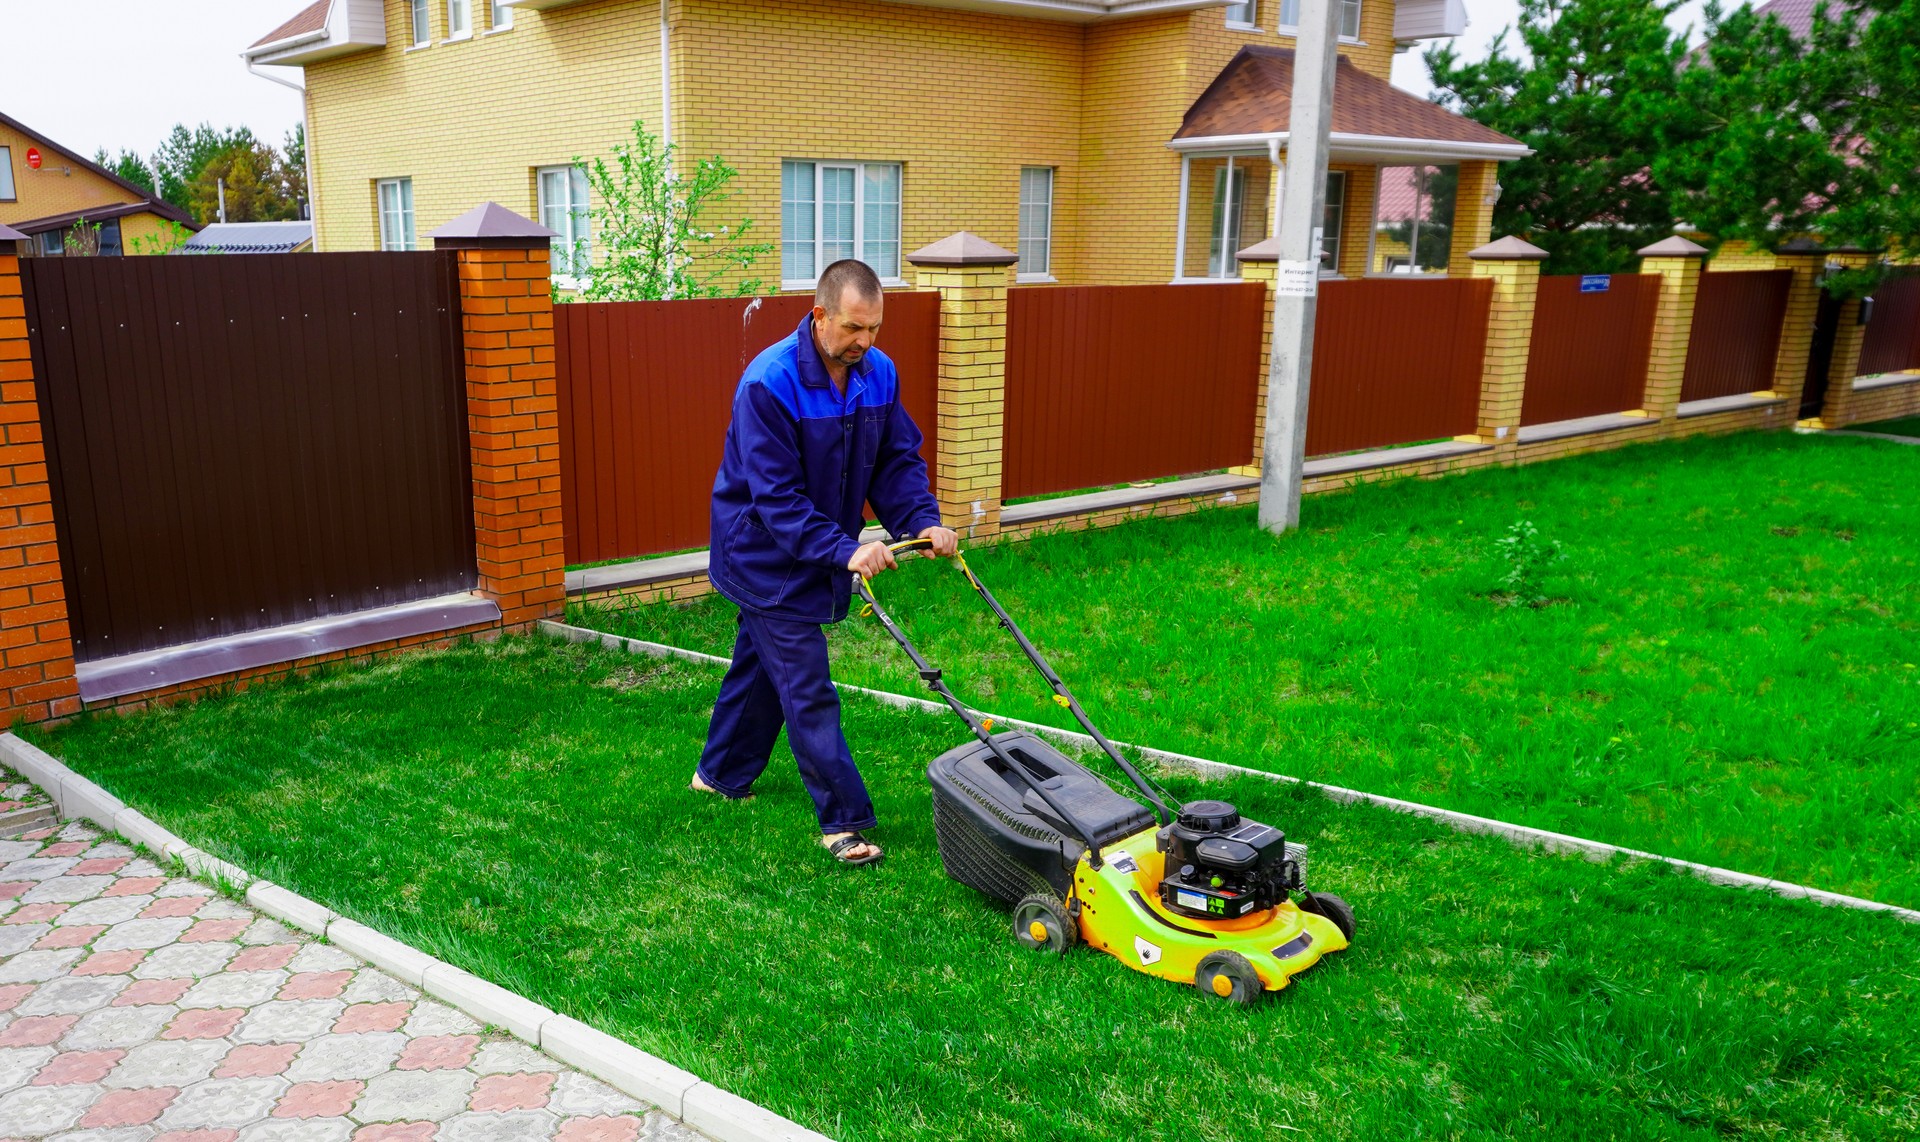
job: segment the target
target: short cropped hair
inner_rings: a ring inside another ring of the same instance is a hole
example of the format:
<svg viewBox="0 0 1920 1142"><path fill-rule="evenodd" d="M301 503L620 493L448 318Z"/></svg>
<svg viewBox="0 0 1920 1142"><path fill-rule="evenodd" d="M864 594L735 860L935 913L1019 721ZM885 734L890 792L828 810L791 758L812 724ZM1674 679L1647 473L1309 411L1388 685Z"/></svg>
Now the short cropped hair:
<svg viewBox="0 0 1920 1142"><path fill-rule="evenodd" d="M870 302L882 299L883 289L880 279L873 269L864 262L854 259L844 259L831 264L819 277L815 298L816 304L831 314L839 312L842 297L849 286L856 290L861 300Z"/></svg>

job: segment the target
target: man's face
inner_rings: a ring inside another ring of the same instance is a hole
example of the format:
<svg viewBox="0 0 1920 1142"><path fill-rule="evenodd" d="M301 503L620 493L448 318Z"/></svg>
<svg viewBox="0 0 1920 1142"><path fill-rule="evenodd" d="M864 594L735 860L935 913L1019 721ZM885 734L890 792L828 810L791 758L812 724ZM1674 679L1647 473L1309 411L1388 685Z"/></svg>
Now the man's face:
<svg viewBox="0 0 1920 1142"><path fill-rule="evenodd" d="M882 298L864 299L855 288L843 290L836 313L816 305L813 310L815 335L824 356L840 365L851 367L861 361L876 339L882 322L883 302Z"/></svg>

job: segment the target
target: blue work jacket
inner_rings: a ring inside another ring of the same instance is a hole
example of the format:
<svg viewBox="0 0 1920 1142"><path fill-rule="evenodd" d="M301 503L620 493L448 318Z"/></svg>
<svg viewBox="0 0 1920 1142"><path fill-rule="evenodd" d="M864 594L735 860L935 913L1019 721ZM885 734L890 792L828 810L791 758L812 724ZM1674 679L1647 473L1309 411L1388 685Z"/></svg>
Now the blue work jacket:
<svg viewBox="0 0 1920 1142"><path fill-rule="evenodd" d="M815 623L838 622L847 614L851 584L847 563L855 552L869 501L890 533L905 538L942 522L919 451L923 436L899 401L898 376L893 362L875 346L849 372L844 396L836 387L816 351L810 313L793 333L758 356L746 370L736 392L724 450L713 493L709 577L716 590L742 608L772 618Z"/></svg>

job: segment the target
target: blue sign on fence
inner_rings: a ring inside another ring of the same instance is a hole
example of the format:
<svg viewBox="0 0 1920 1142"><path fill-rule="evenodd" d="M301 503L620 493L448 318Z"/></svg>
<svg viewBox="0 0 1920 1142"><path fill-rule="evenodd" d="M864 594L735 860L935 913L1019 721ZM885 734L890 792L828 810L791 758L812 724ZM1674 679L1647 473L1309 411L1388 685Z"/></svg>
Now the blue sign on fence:
<svg viewBox="0 0 1920 1142"><path fill-rule="evenodd" d="M1610 288L1610 275L1604 274L1581 275L1580 288L1580 293L1589 293L1608 292Z"/></svg>

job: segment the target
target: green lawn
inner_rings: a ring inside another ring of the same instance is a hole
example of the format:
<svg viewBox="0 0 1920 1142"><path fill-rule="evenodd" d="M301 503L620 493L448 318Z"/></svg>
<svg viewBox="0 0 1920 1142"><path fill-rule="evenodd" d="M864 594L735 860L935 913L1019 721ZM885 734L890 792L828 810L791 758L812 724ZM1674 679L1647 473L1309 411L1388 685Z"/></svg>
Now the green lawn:
<svg viewBox="0 0 1920 1142"><path fill-rule="evenodd" d="M721 804L685 791L718 670L526 638L432 653L133 716L88 718L36 738L77 768L203 848L626 1039L845 1142L906 1139L1629 1138L1897 1138L1920 1132L1920 1050L1911 1028L1920 993L1920 930L1889 918L1713 887L1653 864L1603 864L1533 853L1386 811L1348 807L1257 778L1209 788L1313 845L1315 881L1352 899L1361 915L1358 942L1255 1010L1234 1009L1085 950L1054 961L1018 949L1003 913L939 873L923 763L965 735L953 720L850 700L846 725L874 789L890 859L877 869L833 870L816 845L807 798L783 749L752 803ZM1060 546L1040 544L1030 558L1059 558Z"/></svg>
<svg viewBox="0 0 1920 1142"><path fill-rule="evenodd" d="M1754 434L1640 447L1549 464L1382 485L1307 500L1302 530L1278 540L1258 530L1251 509L1230 509L981 549L969 560L1116 738L1406 798L1906 905L1920 907L1920 647L1920 449L1860 438ZM883 600L958 690L988 711L1070 725L956 572L918 560L876 581ZM717 600L574 614L585 625L722 654L732 645L732 607ZM1569 556L1544 581L1553 603L1540 609L1502 605L1498 540L1518 520L1530 520ZM885 689L921 693L916 675L871 618L835 628L836 676Z"/></svg>
<svg viewBox="0 0 1920 1142"><path fill-rule="evenodd" d="M1920 417L1911 417L1872 423L1847 426L1850 430L1874 432L1920 438Z"/></svg>

